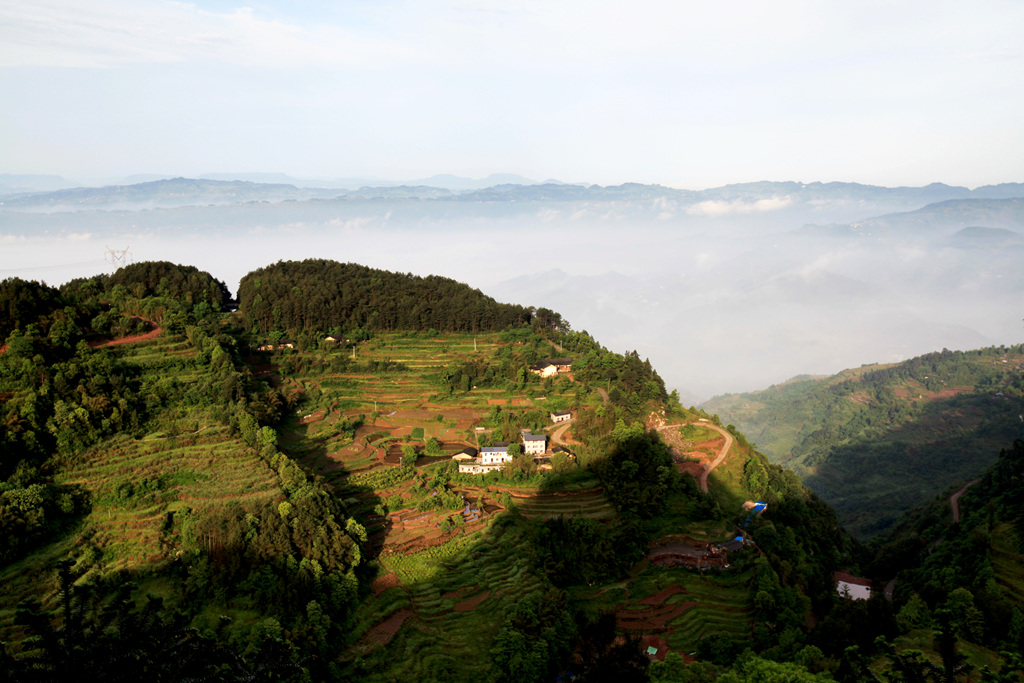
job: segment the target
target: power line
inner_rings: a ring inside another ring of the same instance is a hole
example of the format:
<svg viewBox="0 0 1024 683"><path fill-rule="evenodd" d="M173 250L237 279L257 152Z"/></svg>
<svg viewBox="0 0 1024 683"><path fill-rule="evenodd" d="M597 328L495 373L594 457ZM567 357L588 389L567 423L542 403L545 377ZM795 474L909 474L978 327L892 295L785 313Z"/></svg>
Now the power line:
<svg viewBox="0 0 1024 683"><path fill-rule="evenodd" d="M53 270L67 268L91 266L101 265L107 262L103 259L98 259L94 260L61 264L57 264L19 268L1 268L2 272L9 273L28 272L32 271Z"/></svg>
<svg viewBox="0 0 1024 683"><path fill-rule="evenodd" d="M78 261L74 263L54 263L50 265L33 265L26 268L3 268L4 272L24 272L27 270L53 270L57 268L73 268L86 265L97 265L107 262L100 258L89 261Z"/></svg>

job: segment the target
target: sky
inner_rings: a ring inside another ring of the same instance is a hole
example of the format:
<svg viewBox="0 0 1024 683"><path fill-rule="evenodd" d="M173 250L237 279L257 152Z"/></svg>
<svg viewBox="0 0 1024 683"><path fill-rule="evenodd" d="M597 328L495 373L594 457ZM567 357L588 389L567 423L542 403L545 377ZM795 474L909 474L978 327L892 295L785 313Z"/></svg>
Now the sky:
<svg viewBox="0 0 1024 683"><path fill-rule="evenodd" d="M608 184L646 182L694 189L757 180L848 181L891 186L942 182L970 187L1024 179L1024 2L994 1L727 2L558 0L342 1L169 2L161 0L0 0L0 173L56 174L79 180L151 173L191 176L216 172L276 172L303 178L373 177L397 180L447 173L476 178L495 173L517 173L533 179Z"/></svg>

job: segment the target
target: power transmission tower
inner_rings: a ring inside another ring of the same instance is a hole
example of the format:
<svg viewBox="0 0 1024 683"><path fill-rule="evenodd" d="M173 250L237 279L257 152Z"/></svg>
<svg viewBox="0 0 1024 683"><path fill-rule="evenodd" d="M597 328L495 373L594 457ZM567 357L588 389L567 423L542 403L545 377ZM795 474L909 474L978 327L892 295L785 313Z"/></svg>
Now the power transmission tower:
<svg viewBox="0 0 1024 683"><path fill-rule="evenodd" d="M115 271L119 268L131 263L131 254L128 247L122 250L115 250L108 247L105 253L105 260L111 263L114 271Z"/></svg>

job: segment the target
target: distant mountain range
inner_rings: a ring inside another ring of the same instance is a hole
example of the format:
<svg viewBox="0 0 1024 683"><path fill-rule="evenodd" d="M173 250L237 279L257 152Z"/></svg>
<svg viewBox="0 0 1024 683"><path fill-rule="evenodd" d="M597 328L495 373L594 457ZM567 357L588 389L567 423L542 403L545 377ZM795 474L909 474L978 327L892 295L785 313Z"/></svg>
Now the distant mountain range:
<svg viewBox="0 0 1024 683"><path fill-rule="evenodd" d="M158 208L351 198L404 200L454 200L462 202L553 202L598 201L662 202L658 210L667 215L681 210L693 216L714 218L726 215L768 213L795 205L812 208L821 203L845 204L854 210L861 206L901 212L931 204L958 200L1024 198L1024 183L1009 183L971 189L935 183L926 186L889 188L851 183L758 182L728 185L699 191L671 188L659 185L628 183L616 186L576 185L550 181L540 183L512 174L496 174L480 180L444 175L402 183L353 178L340 180L304 181L282 174L211 174L195 179L152 176L132 176L136 182L98 187L68 187L67 181L57 176L0 176L0 210L40 212ZM837 229L863 232L874 228L885 229L887 216L867 222ZM836 232L836 226L810 226L811 231Z"/></svg>

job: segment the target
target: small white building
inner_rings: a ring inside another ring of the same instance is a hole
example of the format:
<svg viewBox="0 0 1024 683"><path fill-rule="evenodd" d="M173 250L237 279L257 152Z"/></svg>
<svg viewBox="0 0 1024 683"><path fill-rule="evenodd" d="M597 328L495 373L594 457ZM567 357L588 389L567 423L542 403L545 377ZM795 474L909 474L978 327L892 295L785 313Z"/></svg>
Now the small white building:
<svg viewBox="0 0 1024 683"><path fill-rule="evenodd" d="M480 448L479 457L469 459L459 458L459 473L484 474L502 468L506 462L512 460L508 450L509 443L504 443L499 445Z"/></svg>
<svg viewBox="0 0 1024 683"><path fill-rule="evenodd" d="M546 450L547 437L544 435L537 435L524 431L522 435L525 454L534 455L542 455Z"/></svg>
<svg viewBox="0 0 1024 683"><path fill-rule="evenodd" d="M530 372L540 375L544 379L555 375L559 373L566 373L571 371L572 358L558 358L556 359L548 359L539 362L530 368Z"/></svg>
<svg viewBox="0 0 1024 683"><path fill-rule="evenodd" d="M512 459L508 451L509 444L501 444L499 445L483 447L480 451L480 455L482 464L502 464Z"/></svg>
<svg viewBox="0 0 1024 683"><path fill-rule="evenodd" d="M559 412L553 412L549 413L550 418L553 423L557 423L564 422L568 421L572 419L572 415L571 411L561 411Z"/></svg>
<svg viewBox="0 0 1024 683"><path fill-rule="evenodd" d="M836 571L834 575L837 593L841 596L855 600L866 600L871 598L871 581L867 579L856 577L846 572Z"/></svg>

